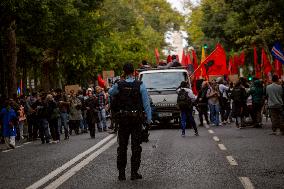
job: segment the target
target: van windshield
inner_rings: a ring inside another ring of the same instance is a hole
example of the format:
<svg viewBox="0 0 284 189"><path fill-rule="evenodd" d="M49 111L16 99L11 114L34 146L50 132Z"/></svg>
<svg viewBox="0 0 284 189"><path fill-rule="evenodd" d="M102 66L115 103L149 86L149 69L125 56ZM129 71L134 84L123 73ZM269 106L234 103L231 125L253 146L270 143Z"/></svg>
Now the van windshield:
<svg viewBox="0 0 284 189"><path fill-rule="evenodd" d="M158 72L156 73L144 73L142 74L140 79L142 80L148 90L170 89L174 89L178 88L181 82L187 80L187 73L185 72Z"/></svg>

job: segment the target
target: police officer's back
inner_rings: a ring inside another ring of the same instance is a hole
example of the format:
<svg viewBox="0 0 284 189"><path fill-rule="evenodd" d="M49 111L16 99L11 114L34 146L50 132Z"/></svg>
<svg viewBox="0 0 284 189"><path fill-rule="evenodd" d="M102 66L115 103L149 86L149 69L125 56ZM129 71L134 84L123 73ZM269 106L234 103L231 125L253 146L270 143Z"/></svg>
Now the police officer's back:
<svg viewBox="0 0 284 189"><path fill-rule="evenodd" d="M116 84L109 90L109 94L112 96L116 95L116 98L118 98L120 103L117 105L119 110L119 116L118 143L119 145L118 150L117 163L117 167L119 171L119 180L125 180L125 171L127 160L127 147L130 134L131 136L131 147L132 151L131 164L131 180L140 179L142 178L142 175L138 174L139 167L140 167L142 147L141 148L142 136L142 124L145 112L147 117L147 122L150 123L151 121L151 111L149 99L145 85L141 82L136 80L133 75L134 73L134 68L132 64L125 64L123 68L126 78L120 81Z"/></svg>

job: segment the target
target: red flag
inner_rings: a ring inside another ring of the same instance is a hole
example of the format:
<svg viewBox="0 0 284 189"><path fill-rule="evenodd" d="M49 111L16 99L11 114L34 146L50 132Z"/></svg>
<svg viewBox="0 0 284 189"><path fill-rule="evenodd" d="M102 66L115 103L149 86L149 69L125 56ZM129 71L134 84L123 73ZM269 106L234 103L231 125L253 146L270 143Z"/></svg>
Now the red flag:
<svg viewBox="0 0 284 189"><path fill-rule="evenodd" d="M277 59L274 59L274 70L275 74L279 76L280 79L283 74L283 71L281 62Z"/></svg>
<svg viewBox="0 0 284 189"><path fill-rule="evenodd" d="M257 50L255 46L254 49L254 63L255 71L255 75L257 78L261 78L261 72L260 65L258 63Z"/></svg>
<svg viewBox="0 0 284 189"><path fill-rule="evenodd" d="M158 65L160 61L159 60L160 55L159 54L158 48L155 48L155 53L156 61L157 65Z"/></svg>
<svg viewBox="0 0 284 189"><path fill-rule="evenodd" d="M239 59L238 60L240 61L238 62L240 66L244 66L245 62L245 54L243 50L242 52L239 56Z"/></svg>
<svg viewBox="0 0 284 189"><path fill-rule="evenodd" d="M263 48L262 49L262 56L261 54L262 61L262 65L264 74L267 75L270 71L271 73L272 67L268 58Z"/></svg>
<svg viewBox="0 0 284 189"><path fill-rule="evenodd" d="M239 70L240 60L238 56L239 55L234 55L234 57L232 67L232 71L234 74L238 74Z"/></svg>
<svg viewBox="0 0 284 189"><path fill-rule="evenodd" d="M232 66L232 58L230 58L228 64L228 71L229 75L232 75L232 70L231 72Z"/></svg>
<svg viewBox="0 0 284 189"><path fill-rule="evenodd" d="M167 59L167 63L172 62L172 58L171 55L168 55Z"/></svg>
<svg viewBox="0 0 284 189"><path fill-rule="evenodd" d="M228 74L231 75L238 74L238 69L233 63L233 59L232 56L229 60L228 67Z"/></svg>
<svg viewBox="0 0 284 189"><path fill-rule="evenodd" d="M198 92L196 86L197 81L196 83L196 78L194 78L192 82L192 90L195 95L198 95Z"/></svg>
<svg viewBox="0 0 284 189"><path fill-rule="evenodd" d="M184 52L184 49L182 52L182 57L181 64L182 66L186 66L186 56Z"/></svg>
<svg viewBox="0 0 284 189"><path fill-rule="evenodd" d="M192 64L191 57L190 58L190 53L188 51L187 57L188 65L191 64Z"/></svg>
<svg viewBox="0 0 284 189"><path fill-rule="evenodd" d="M101 75L98 75L98 85L103 88L105 87L105 81L102 79Z"/></svg>
<svg viewBox="0 0 284 189"><path fill-rule="evenodd" d="M208 79L208 75L210 74L207 74L207 70L205 66L206 65L201 63L201 67L200 70L202 77L206 79L207 81Z"/></svg>
<svg viewBox="0 0 284 189"><path fill-rule="evenodd" d="M221 45L222 44L217 44L216 48L215 49L201 64L205 67L207 76L208 75L227 75L228 73L227 67L226 64L226 55L225 51Z"/></svg>

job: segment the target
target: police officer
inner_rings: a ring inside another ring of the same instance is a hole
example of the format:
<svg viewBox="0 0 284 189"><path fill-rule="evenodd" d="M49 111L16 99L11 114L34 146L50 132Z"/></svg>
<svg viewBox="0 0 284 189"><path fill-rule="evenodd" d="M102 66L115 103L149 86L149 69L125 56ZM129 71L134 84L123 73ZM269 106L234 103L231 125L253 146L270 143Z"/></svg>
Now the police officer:
<svg viewBox="0 0 284 189"><path fill-rule="evenodd" d="M147 124L151 123L152 116L151 113L150 103L146 88L142 82L135 80L134 75L134 68L132 64L127 63L123 66L123 70L125 75L125 79L120 81L116 84L109 90L109 94L112 96L116 95L116 98L119 98L119 121L118 136L117 163L117 167L119 171L118 180L126 180L125 174L125 170L127 162L127 148L130 134L131 136L131 148L132 152L131 163L131 180L142 179L142 175L138 173L139 167L140 167L142 147L141 148L142 138L142 126L144 115L146 112L147 120Z"/></svg>

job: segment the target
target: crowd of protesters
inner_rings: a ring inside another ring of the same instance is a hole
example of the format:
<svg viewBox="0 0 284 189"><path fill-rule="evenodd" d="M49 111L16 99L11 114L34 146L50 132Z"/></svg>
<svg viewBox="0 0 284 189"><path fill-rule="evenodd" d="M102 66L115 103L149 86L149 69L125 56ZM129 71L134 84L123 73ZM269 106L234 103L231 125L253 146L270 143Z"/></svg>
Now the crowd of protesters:
<svg viewBox="0 0 284 189"><path fill-rule="evenodd" d="M15 148L15 140L23 140L32 141L40 138L42 143L59 143L62 134L66 141L74 133L76 135L89 132L91 137L95 138L96 131L101 132L107 131L107 114L110 107L115 105L109 103L110 99L106 90L98 86L93 88L76 92L72 89L68 95L60 89L54 90L48 93L40 93L34 92L27 96L14 97L13 99L4 99L2 96L0 102L1 109L0 113L1 127L0 132L1 142L5 142L9 148ZM271 82L263 82L262 80L255 78L251 81L241 78L235 83L229 83L220 77L211 81L203 81L196 97L194 103L199 114L200 127L204 126L204 122L212 126L219 126L228 124L234 121L237 128L244 128L250 126L257 128L262 128L263 115L271 117L273 135L277 134L279 128L280 134L284 134L283 110L284 94L284 87L283 82L280 82L278 76L273 75ZM112 122L110 128L115 130L115 123ZM198 132L195 126L196 136Z"/></svg>
<svg viewBox="0 0 284 189"><path fill-rule="evenodd" d="M109 107L107 90L98 86L94 88L89 88L86 90L80 90L76 93L72 89L68 95L60 89L53 90L47 93L43 92L38 93L34 92L27 96L23 96L23 95L9 99L1 97L0 106L1 110L0 117L0 132L1 142L6 144L8 148L15 148L15 140L24 141L33 141L40 138L42 144L47 143L58 143L63 137L66 141L74 133L76 135L89 132L91 137L95 139L95 131L103 132L108 130L106 122L108 106Z"/></svg>
<svg viewBox="0 0 284 189"><path fill-rule="evenodd" d="M272 75L272 82L263 82L262 80L255 78L251 81L246 80L245 78L241 78L235 83L229 83L220 77L209 82L204 80L197 96L196 105L199 114L200 126L204 126L203 116L205 119L207 124L218 126L224 125L234 121L237 128L244 128L250 126L257 128L262 128L263 115L269 116L271 118L273 135L277 135L277 130L279 128L280 134L284 135L283 109L284 95L284 87L283 82L280 81L277 75ZM208 114L208 109L209 111L209 117Z"/></svg>

